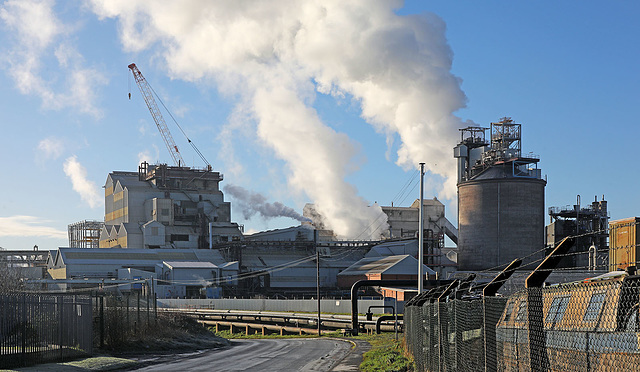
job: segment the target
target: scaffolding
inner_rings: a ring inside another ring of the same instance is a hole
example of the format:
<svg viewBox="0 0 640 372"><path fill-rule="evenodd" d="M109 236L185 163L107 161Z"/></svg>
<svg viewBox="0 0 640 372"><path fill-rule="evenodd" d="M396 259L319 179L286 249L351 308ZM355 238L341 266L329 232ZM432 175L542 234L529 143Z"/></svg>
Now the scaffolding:
<svg viewBox="0 0 640 372"><path fill-rule="evenodd" d="M104 226L104 223L100 221L90 220L85 220L68 225L69 248L99 248L99 244L100 232Z"/></svg>

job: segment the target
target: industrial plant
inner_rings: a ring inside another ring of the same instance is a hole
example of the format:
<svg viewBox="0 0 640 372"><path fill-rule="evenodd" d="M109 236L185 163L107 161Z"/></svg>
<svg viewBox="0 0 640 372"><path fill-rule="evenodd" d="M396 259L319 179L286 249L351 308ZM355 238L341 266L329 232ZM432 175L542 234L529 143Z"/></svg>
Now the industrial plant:
<svg viewBox="0 0 640 372"><path fill-rule="evenodd" d="M637 220L612 222L611 233L616 235L609 239L609 213L604 196L583 207L579 195L574 205L548 208L549 223L546 227L544 197L547 183L538 165L540 157L522 151L522 125L506 117L485 127L460 128L460 141L452 151L458 165L458 228L446 217L444 204L436 198L417 199L409 206L380 206L387 218L388 228L378 240L341 240L323 224L323 219L312 204L305 205L299 226L245 234L243 226L231 220L231 203L226 201L221 186L225 177L208 165L202 169L184 166L177 148L168 141L167 148L173 151L176 165L140 163L137 171L114 171L108 174L105 183L105 209L103 221L85 220L68 225L69 245L50 253L46 259L41 258L36 269L43 272L42 276L30 274L30 282L50 290L83 289L107 282L120 292L136 291L132 281L150 281L159 297L188 298L238 296L278 296L291 297L313 295L318 288L323 296L345 296L355 280L377 278L417 278L419 255L419 219L423 212L423 273L431 279L445 279L477 273L479 281L486 280L514 259L524 259L523 267L535 265L566 237L578 236L574 245L558 266L581 272L625 268L636 261L628 235ZM155 102L148 100L150 110Z"/></svg>
<svg viewBox="0 0 640 372"><path fill-rule="evenodd" d="M323 218L313 204L305 204L299 225L245 235L243 226L231 220L231 203L226 201L221 187L224 177L211 166L193 143L189 142L205 163L205 168L187 167L158 109L149 86L134 63L130 68L175 165L140 163L137 171L114 171L108 174L104 185L105 208L103 221L86 220L69 224L69 245L31 262L26 255L3 255L5 261L14 260L31 267L30 283L43 289L60 291L90 289L99 284L120 292L136 291L138 281L146 281L160 298L205 298L256 296L347 296L352 284L361 279L384 278L417 279L420 274L435 280L464 276L474 272L478 281L487 280L514 260L523 259L523 268L531 269L568 237L575 237L575 244L562 260L559 267L585 271L625 268L636 264L636 219L610 222L605 197L582 207L579 195L575 205L548 208L550 223L545 228L545 188L547 184L538 165L540 157L522 150L522 125L506 116L488 127L472 126L460 129L460 141L453 149L453 156L457 161L458 227L451 223L445 212L445 206L436 198L418 198L409 206L380 206L386 217L387 227L377 240L342 240L324 225ZM407 289L396 288L396 298ZM34 275L33 270L42 272L43 276ZM385 295L395 290L386 288Z"/></svg>

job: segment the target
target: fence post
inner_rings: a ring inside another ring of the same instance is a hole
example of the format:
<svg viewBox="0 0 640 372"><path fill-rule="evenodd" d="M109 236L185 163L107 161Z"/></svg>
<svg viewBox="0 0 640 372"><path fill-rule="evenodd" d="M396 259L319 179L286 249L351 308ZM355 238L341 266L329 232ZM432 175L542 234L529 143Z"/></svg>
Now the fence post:
<svg viewBox="0 0 640 372"><path fill-rule="evenodd" d="M60 297L60 339L60 358L62 362L64 355L63 351L64 337L64 332L66 327L64 327L64 297L62 294Z"/></svg>
<svg viewBox="0 0 640 372"><path fill-rule="evenodd" d="M140 291L138 291L137 294L137 325L140 325ZM136 329L136 334L137 332L137 327Z"/></svg>
<svg viewBox="0 0 640 372"><path fill-rule="evenodd" d="M22 346L22 355L23 361L26 361L26 293L22 293Z"/></svg>
<svg viewBox="0 0 640 372"><path fill-rule="evenodd" d="M148 282L146 284L146 303L147 323L147 330L150 326L150 288Z"/></svg>
<svg viewBox="0 0 640 372"><path fill-rule="evenodd" d="M157 292L156 294L154 290L154 316L155 322L157 325Z"/></svg>
<svg viewBox="0 0 640 372"><path fill-rule="evenodd" d="M104 346L104 300L104 296L100 296L100 347L103 348Z"/></svg>
<svg viewBox="0 0 640 372"><path fill-rule="evenodd" d="M76 346L79 342L79 336L78 338L79 332L79 325L78 310L78 306L80 306L78 302L77 295L73 295L73 300L71 308L71 312L73 325L73 331L71 337L72 337L71 344L72 346Z"/></svg>
<svg viewBox="0 0 640 372"><path fill-rule="evenodd" d="M130 293L127 294L126 305L126 328L128 332L130 329L130 324L129 315L130 309L129 307Z"/></svg>

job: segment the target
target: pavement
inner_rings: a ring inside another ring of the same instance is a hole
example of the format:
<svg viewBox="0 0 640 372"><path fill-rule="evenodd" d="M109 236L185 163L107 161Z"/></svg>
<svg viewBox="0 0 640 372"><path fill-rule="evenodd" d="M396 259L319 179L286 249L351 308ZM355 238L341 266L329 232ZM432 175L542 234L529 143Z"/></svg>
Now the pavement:
<svg viewBox="0 0 640 372"><path fill-rule="evenodd" d="M339 362L335 367L331 369L331 372L359 371L359 367L362 362L364 353L370 350L371 346L368 342L356 339L345 339L352 343L353 347L346 357Z"/></svg>
<svg viewBox="0 0 640 372"><path fill-rule="evenodd" d="M64 363L49 363L32 366L0 371L47 372L74 372L131 370L142 364L138 361L133 359L104 356L97 356ZM353 346L346 354L330 371L335 372L359 371L359 366L363 359L363 354L371 348L370 344L362 340L346 338L339 338L339 340L350 342Z"/></svg>

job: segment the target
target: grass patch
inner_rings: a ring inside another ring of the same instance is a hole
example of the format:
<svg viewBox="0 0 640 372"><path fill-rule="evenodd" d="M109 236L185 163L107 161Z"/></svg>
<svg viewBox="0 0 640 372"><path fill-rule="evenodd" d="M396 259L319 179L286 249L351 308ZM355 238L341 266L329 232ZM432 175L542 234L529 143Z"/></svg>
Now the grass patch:
<svg viewBox="0 0 640 372"><path fill-rule="evenodd" d="M102 371L115 370L122 369L135 366L137 362L133 360L121 358L111 357L94 357L76 361L64 363L62 365L71 367L77 369L88 371Z"/></svg>
<svg viewBox="0 0 640 372"><path fill-rule="evenodd" d="M369 342L371 345L371 349L363 355L363 361L360 366L360 371L366 372L373 371L384 371L405 372L414 371L414 366L413 361L408 357L402 344L402 337L397 342L393 333L383 333L378 335L367 335L357 336L356 338Z"/></svg>

